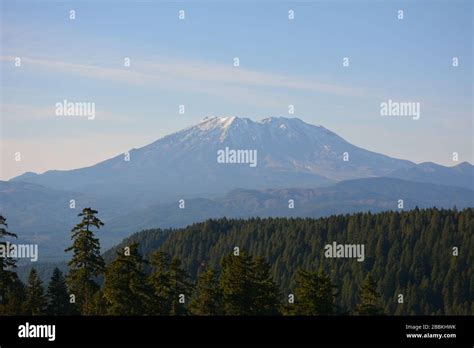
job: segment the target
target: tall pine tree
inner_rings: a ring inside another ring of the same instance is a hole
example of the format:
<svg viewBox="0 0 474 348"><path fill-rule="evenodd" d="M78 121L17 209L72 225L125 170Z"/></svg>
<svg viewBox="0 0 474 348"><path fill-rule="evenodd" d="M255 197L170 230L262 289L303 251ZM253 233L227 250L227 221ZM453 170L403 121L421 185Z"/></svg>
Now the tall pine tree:
<svg viewBox="0 0 474 348"><path fill-rule="evenodd" d="M21 281L16 275L12 279L12 280L4 291L4 297L3 302L0 306L0 315L21 315L28 314L25 311L24 304L26 300L26 294L25 285Z"/></svg>
<svg viewBox="0 0 474 348"><path fill-rule="evenodd" d="M151 257L152 272L150 275L148 280L153 292L152 296L152 300L150 304L151 308L152 314L157 315L168 315L171 311L171 289L170 291L171 283L170 276L168 271L170 263L168 256L162 252L158 251L153 253Z"/></svg>
<svg viewBox="0 0 474 348"><path fill-rule="evenodd" d="M298 270L296 276L295 302L289 306L288 314L312 316L319 315L332 315L336 313L337 308L335 304L335 301L337 293L335 287L332 283L330 278L324 271L314 272L303 270Z"/></svg>
<svg viewBox="0 0 474 348"><path fill-rule="evenodd" d="M363 282L359 288L359 301L360 301L356 307L356 312L360 315L383 315L383 310L380 304L380 296L377 290L377 284L369 272Z"/></svg>
<svg viewBox="0 0 474 348"><path fill-rule="evenodd" d="M24 308L25 314L30 315L44 315L46 311L47 302L46 297L44 293L43 283L39 277L37 272L35 268L32 268L29 275L27 284L26 293L26 300L24 304Z"/></svg>
<svg viewBox="0 0 474 348"><path fill-rule="evenodd" d="M105 274L104 288L103 290L107 305L107 314L114 315L143 315L148 313L148 305L150 298L151 288L148 286L144 269L145 262L137 249L139 244L135 243L122 249L117 252L117 257L107 268Z"/></svg>
<svg viewBox="0 0 474 348"><path fill-rule="evenodd" d="M5 306L7 306L7 299L13 301L14 293L11 288L16 286L18 281L19 281L15 272L11 269L15 267L16 260L9 256L9 249L8 242L2 239L9 237L17 238L17 235L13 233L6 231L8 226L6 222L6 218L0 214L0 315L2 312L6 312Z"/></svg>
<svg viewBox="0 0 474 348"><path fill-rule="evenodd" d="M238 256L233 254L224 257L222 261L222 268L220 280L220 284L223 295L224 310L226 315L255 315L255 309L253 305L254 300L253 275L253 262L252 258L242 251Z"/></svg>
<svg viewBox="0 0 474 348"><path fill-rule="evenodd" d="M238 256L233 254L224 257L222 261L222 271L220 281L223 297L223 307L226 315L268 315L278 313L278 291L269 273L269 267L260 258L256 261L244 252L241 252Z"/></svg>
<svg viewBox="0 0 474 348"><path fill-rule="evenodd" d="M185 315L189 314L188 307L188 302L190 301L191 295L194 289L193 285L188 274L181 266L181 261L177 258L173 258L169 268L170 289L169 293L171 297L171 315Z"/></svg>
<svg viewBox="0 0 474 348"><path fill-rule="evenodd" d="M73 307L70 302L70 297L69 295L65 278L60 270L56 267L53 272L52 276L48 285L47 293L47 297L48 301L46 312L49 315L69 315L74 314Z"/></svg>
<svg viewBox="0 0 474 348"><path fill-rule="evenodd" d="M170 262L168 256L162 252L158 251L151 256L152 273L149 278L149 282L153 289L152 313L159 315L185 315L189 314L188 305L193 289L193 285L187 272L182 269L180 260L175 258Z"/></svg>
<svg viewBox="0 0 474 348"><path fill-rule="evenodd" d="M223 314L222 305L222 294L216 272L212 268L200 274L198 278L195 296L192 301L190 306L192 314L202 316L221 315Z"/></svg>
<svg viewBox="0 0 474 348"><path fill-rule="evenodd" d="M258 257L255 261L254 268L254 305L257 310L259 315L277 315L280 311L280 293L277 286L271 277L270 266L262 257Z"/></svg>
<svg viewBox="0 0 474 348"><path fill-rule="evenodd" d="M97 211L90 208L84 208L78 216L83 220L72 229L72 235L73 245L65 250L66 252L73 251L73 256L68 264L70 269L67 281L70 291L75 297L76 308L84 315L90 315L95 314L93 300L94 294L99 290L99 286L96 281L96 277L103 273L105 268L105 264L100 252L100 244L98 239L94 237L93 228L99 229L104 225L100 219L96 217Z"/></svg>

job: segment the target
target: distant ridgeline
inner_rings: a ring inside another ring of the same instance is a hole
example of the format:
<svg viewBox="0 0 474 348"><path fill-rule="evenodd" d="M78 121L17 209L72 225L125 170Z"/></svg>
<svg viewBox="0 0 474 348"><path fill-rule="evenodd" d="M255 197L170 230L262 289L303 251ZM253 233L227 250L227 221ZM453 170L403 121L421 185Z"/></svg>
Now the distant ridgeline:
<svg viewBox="0 0 474 348"><path fill-rule="evenodd" d="M355 307L358 300L358 290L366 275L371 271L381 297L385 314L394 315L474 314L474 305L471 298L474 293L474 208L459 210L420 209L403 212L361 213L316 219L286 218L274 218L239 220L227 219L209 220L176 230L148 230L139 232L124 240L120 245L103 254L107 263L114 258L118 248L137 242L141 252L146 259L157 249L182 260L182 266L195 280L202 270L211 267L219 270L221 258L233 252L235 247L254 256L262 256L269 263L272 276L284 295L291 293L295 286L296 269L319 270L321 266L329 275L339 291L336 301L339 306L350 311ZM359 262L356 255L351 258L337 257L326 257L327 247L335 242L340 245L364 246L364 262Z"/></svg>
<svg viewBox="0 0 474 348"><path fill-rule="evenodd" d="M474 292L474 208L462 209L415 209L409 211L336 215L319 219L303 218L266 218L209 220L179 229L152 229L136 233L102 255L106 265L105 275L98 278L96 302L99 309L87 309L85 314L147 314L179 315L196 314L295 314L302 315L327 314L448 315L474 315L472 299ZM254 305L253 312L248 312L248 303L256 293L262 302ZM171 290L164 284L174 277L181 290ZM140 295L129 296L128 281ZM179 291L187 296L182 305L175 294ZM143 307L149 301L158 301L154 308ZM161 298L169 298L170 304L164 307ZM128 246L131 258L123 255ZM239 297L235 298L234 288L239 290ZM312 300L321 295L324 301ZM146 300L133 302L141 296ZM182 262L170 262L174 258ZM145 266L143 259L150 261ZM320 309L329 303L329 308ZM67 271L64 264L60 268Z"/></svg>

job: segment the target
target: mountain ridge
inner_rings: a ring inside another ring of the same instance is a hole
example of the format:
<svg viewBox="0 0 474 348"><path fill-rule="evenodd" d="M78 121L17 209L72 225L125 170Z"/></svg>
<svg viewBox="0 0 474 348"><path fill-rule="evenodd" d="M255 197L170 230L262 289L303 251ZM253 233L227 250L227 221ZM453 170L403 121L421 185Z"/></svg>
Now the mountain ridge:
<svg viewBox="0 0 474 348"><path fill-rule="evenodd" d="M110 247L132 233L142 229L155 228L179 228L211 218L290 217L309 217L316 218L336 214L344 214L365 211L377 212L391 210L409 210L416 207L461 208L474 206L474 192L466 189L428 183L420 183L394 178L364 178L339 182L330 186L315 188L294 188L255 190L237 188L220 197L212 198L195 198L185 200L184 210L179 208L179 202L157 203L142 207L124 206L118 202L101 197L96 197L64 191L55 191L39 185L19 182L0 182L0 212L7 217L10 229L19 235L19 242L33 242L41 245L41 252L48 260L65 257L63 251L70 241L70 230L78 221L77 215L83 207L91 206L99 211L99 215L105 225L98 233L105 248ZM69 208L69 201L74 193L76 209ZM403 199L403 209L398 209L399 199ZM289 199L294 200L294 208L289 208Z"/></svg>
<svg viewBox="0 0 474 348"><path fill-rule="evenodd" d="M441 206L473 206L472 164L464 162L454 167L446 167L431 163L417 164L365 150L349 143L335 133L321 126L308 124L297 118L271 117L258 121L230 116L208 118L195 125L163 137L145 146L130 151L130 162L119 155L92 166L66 171L51 171L41 174L26 173L9 181L0 182L0 212L7 217L13 229L24 239L42 242L46 253L54 254L53 249L63 247L69 240L69 230L76 223L78 210L88 206L98 210L106 225L104 245L113 245L120 239L140 228L182 226L211 217L226 216L244 217L255 216L322 216L326 214L397 209L397 199L405 199L405 210L417 205L422 207ZM219 163L217 155L222 148L247 151L255 150L258 155L258 165L254 168L245 163ZM288 191L296 196L296 208L288 212ZM186 201L186 209L180 210L177 205L180 200ZM76 209L70 209L70 200L75 201ZM347 151L348 161L343 160Z"/></svg>

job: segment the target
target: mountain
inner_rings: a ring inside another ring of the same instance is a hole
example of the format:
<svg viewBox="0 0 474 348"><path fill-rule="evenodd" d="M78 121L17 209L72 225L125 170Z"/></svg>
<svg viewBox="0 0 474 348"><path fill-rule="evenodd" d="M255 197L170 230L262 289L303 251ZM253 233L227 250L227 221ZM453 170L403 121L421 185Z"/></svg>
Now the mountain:
<svg viewBox="0 0 474 348"><path fill-rule="evenodd" d="M63 250L70 241L70 229L79 222L77 215L83 207L92 206L100 211L101 219L108 222L110 217L125 214L127 207L105 197L84 194L77 192L51 189L40 185L23 182L0 181L0 213L7 218L9 230L17 234L19 238L14 242L23 243L34 243L40 245L40 256L47 255L47 260L64 259ZM105 245L113 245L121 236L116 238L113 234L104 237ZM76 207L72 209L70 205L71 200L75 201Z"/></svg>
<svg viewBox="0 0 474 348"><path fill-rule="evenodd" d="M196 125L164 137L149 145L130 151L130 161L124 161L125 155L119 155L90 167L65 171L48 171L43 174L26 173L11 180L38 184L48 188L86 193L93 192L98 195L107 195L132 205L142 205L146 202L168 201L192 197L205 197L224 194L237 187L252 189L295 187L315 187L343 180L384 175L413 166L412 162L392 158L362 149L349 143L334 133L323 127L308 124L297 118L269 118L256 122L246 118L228 117L206 118ZM218 150L242 150L257 151L255 167L250 163L218 163ZM348 161L344 161L344 153L348 154Z"/></svg>
<svg viewBox="0 0 474 348"><path fill-rule="evenodd" d="M39 243L43 261L60 260L65 258L64 248L70 244L70 230L78 221L77 214L81 207L90 205L99 210L99 215L105 225L98 233L103 247L107 249L135 231L150 228L184 227L190 224L211 218L285 217L310 217L315 218L337 214L365 211L377 212L389 210L398 210L398 200L403 199L404 211L417 207L462 208L474 206L474 192L463 188L424 183L419 183L392 178L367 178L344 181L325 187L313 188L269 189L261 190L235 189L221 198L194 198L185 201L185 209L180 209L177 202L152 204L145 208L132 209L128 206L121 207L115 202L107 202L100 199L74 193L49 189L39 185L16 182L0 182L0 211L7 217L10 229L20 235L20 241ZM74 197L78 200L76 209L70 209L69 204L70 197ZM294 209L289 208L289 200L294 200ZM117 214L113 214L114 206Z"/></svg>
<svg viewBox="0 0 474 348"><path fill-rule="evenodd" d="M156 204L142 210L132 212L111 220L109 224L105 229L117 233L152 228L158 226L163 228L172 227L184 227L192 223L208 219L225 217L234 218L263 217L310 217L315 218L337 214L341 214L365 211L377 212L391 210L398 210L398 200L403 199L403 210L409 210L416 207L423 208L435 207L442 208L464 208L474 206L474 191L461 188L425 183L419 183L391 178L367 178L343 181L332 186L309 189L304 188L259 190L237 189L232 191L222 198L207 199L199 198L186 201L185 208L180 210L177 203L167 204ZM294 208L289 209L289 200L294 200Z"/></svg>
<svg viewBox="0 0 474 348"><path fill-rule="evenodd" d="M70 229L78 222L77 213L89 205L100 212L100 217L106 224L104 231L99 232L104 247L109 247L136 230L154 227L181 227L213 217L288 216L318 217L338 213L397 209L397 199L404 199L404 209L418 207L472 207L472 165L465 163L450 168L430 163L417 164L368 151L353 145L326 128L308 124L297 118L269 118L256 122L246 118L228 117L205 118L198 124L167 136L141 148L131 150L129 162L122 154L89 167L66 171L51 170L42 174L26 173L6 182L0 181L0 213L7 217L10 228L24 240L38 242L44 255L64 258L63 248L70 242ZM233 150L240 151L240 163L231 163ZM295 209L288 209L288 199L295 199ZM185 199L185 209L178 209L179 199ZM75 199L76 209L70 209L70 199Z"/></svg>
<svg viewBox="0 0 474 348"><path fill-rule="evenodd" d="M417 165L400 169L388 174L391 177L421 182L426 182L445 185L463 187L471 189L474 187L473 183L474 173L474 166L466 162L465 162L453 167L446 167L430 162L426 162Z"/></svg>

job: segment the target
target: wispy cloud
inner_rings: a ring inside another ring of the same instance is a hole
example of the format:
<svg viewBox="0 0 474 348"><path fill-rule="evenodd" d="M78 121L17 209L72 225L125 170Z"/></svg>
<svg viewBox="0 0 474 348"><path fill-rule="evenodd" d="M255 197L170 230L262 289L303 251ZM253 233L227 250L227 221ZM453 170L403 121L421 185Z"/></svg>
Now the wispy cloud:
<svg viewBox="0 0 474 348"><path fill-rule="evenodd" d="M268 87L283 88L297 90L304 90L328 94L352 96L362 96L364 93L361 89L317 81L315 78L302 77L275 73L262 72L243 68L236 68L228 65L214 64L213 65L200 62L193 62L181 60L158 60L151 62L146 62L142 65L149 70L176 77L198 81L258 87Z"/></svg>
<svg viewBox="0 0 474 348"><path fill-rule="evenodd" d="M315 93L345 96L364 96L366 92L358 88L319 81L315 78L297 76L251 70L241 67L236 68L230 65L214 64L192 61L158 58L145 60L139 59L132 61L132 68L113 68L87 64L81 64L49 59L24 57L21 62L25 67L32 66L55 74L59 73L79 76L94 79L131 84L146 85L150 84L165 89L206 93L221 96L227 95L248 97L247 89L271 88L292 90L300 92L305 91ZM15 56L1 56L0 61L14 63Z"/></svg>

